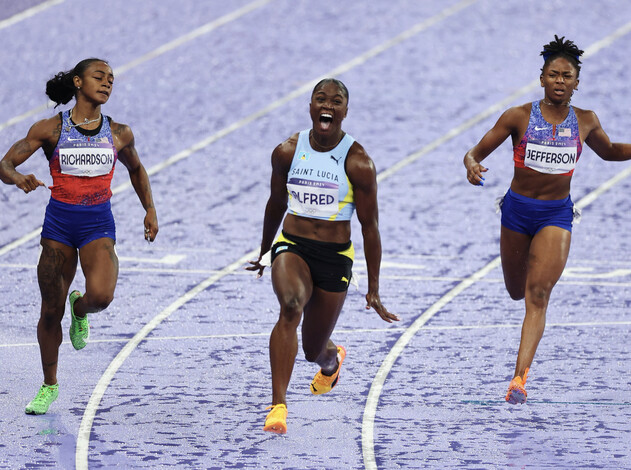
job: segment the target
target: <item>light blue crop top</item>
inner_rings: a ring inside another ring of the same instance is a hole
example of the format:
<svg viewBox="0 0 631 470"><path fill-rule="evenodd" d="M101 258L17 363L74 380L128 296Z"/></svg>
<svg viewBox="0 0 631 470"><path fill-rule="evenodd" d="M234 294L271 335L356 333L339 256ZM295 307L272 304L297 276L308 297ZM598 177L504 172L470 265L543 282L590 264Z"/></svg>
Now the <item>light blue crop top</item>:
<svg viewBox="0 0 631 470"><path fill-rule="evenodd" d="M299 132L298 141L288 176L287 187L289 195L288 212L294 215L325 220L338 220L345 221L350 220L355 208L352 185L347 177L345 169L345 162L349 149L355 141L352 137L346 134L335 148L326 152L320 152L313 150L309 142L310 129Z"/></svg>

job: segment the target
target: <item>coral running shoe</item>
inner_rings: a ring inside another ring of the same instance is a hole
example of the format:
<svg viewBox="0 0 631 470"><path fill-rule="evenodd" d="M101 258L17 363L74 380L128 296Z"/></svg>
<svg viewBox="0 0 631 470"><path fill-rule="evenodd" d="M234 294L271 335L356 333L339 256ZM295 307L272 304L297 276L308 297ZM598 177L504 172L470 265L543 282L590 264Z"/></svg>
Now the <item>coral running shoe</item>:
<svg viewBox="0 0 631 470"><path fill-rule="evenodd" d="M265 408L267 409L271 409L266 418L265 423L263 430L279 434L285 434L287 430L286 420L288 412L285 404L278 404Z"/></svg>
<svg viewBox="0 0 631 470"><path fill-rule="evenodd" d="M525 385L529 369L528 367L523 376L523 378L519 376L515 376L510 383L507 393L505 398L508 403L513 404L522 404L526 402L527 398L527 393L525 389Z"/></svg>
<svg viewBox="0 0 631 470"><path fill-rule="evenodd" d="M33 414L38 415L45 414L48 410L50 405L57 399L59 386L58 384L52 385L43 384L40 388L35 398L26 406L25 411L26 414Z"/></svg>
<svg viewBox="0 0 631 470"><path fill-rule="evenodd" d="M310 387L312 394L317 395L323 394L329 392L338 382L340 370L343 362L346 356L346 349L342 346L337 346L337 357L338 367L334 374L330 376L325 375L322 373L322 369L315 375Z"/></svg>
<svg viewBox="0 0 631 470"><path fill-rule="evenodd" d="M75 290L70 293L69 298L71 314L71 322L69 334L73 347L77 350L83 349L86 345L89 338L89 325L88 316L81 318L75 316L74 311L74 305L77 300L83 296L78 290Z"/></svg>

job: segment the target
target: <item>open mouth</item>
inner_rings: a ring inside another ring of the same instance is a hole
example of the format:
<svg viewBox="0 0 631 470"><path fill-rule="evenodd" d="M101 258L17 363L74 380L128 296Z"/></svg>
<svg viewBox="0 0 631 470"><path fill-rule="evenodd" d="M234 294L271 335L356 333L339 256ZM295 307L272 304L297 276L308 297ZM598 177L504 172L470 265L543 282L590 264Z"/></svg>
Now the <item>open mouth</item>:
<svg viewBox="0 0 631 470"><path fill-rule="evenodd" d="M321 125L324 130L327 130L330 126L333 120L333 116L328 113L324 113L320 115L319 120Z"/></svg>

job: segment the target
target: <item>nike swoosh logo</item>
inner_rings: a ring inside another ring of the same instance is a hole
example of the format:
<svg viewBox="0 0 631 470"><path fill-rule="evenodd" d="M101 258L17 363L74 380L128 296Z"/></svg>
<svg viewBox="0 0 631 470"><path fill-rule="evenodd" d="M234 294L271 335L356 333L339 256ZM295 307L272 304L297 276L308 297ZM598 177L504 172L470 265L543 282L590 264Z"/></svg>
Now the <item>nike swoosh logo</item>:
<svg viewBox="0 0 631 470"><path fill-rule="evenodd" d="M535 126L535 131L537 131L546 130L550 128L548 127L539 127Z"/></svg>
<svg viewBox="0 0 631 470"><path fill-rule="evenodd" d="M67 138L68 141L82 141L82 139L78 138L75 139L71 138Z"/></svg>

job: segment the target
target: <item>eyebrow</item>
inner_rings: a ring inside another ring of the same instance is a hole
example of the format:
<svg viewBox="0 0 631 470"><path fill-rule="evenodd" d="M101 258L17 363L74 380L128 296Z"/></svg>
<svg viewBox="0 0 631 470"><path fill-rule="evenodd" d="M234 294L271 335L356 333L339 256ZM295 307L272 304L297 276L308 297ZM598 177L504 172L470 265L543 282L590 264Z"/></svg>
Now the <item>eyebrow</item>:
<svg viewBox="0 0 631 470"><path fill-rule="evenodd" d="M339 97L344 98L346 97L342 94L338 92L331 96L335 97ZM318 91L314 93L314 96L318 94L324 94L325 96L329 96L322 90L318 90Z"/></svg>
<svg viewBox="0 0 631 470"><path fill-rule="evenodd" d="M91 73L100 73L109 76L114 77L114 74L112 72L108 72L103 70L95 70Z"/></svg>

